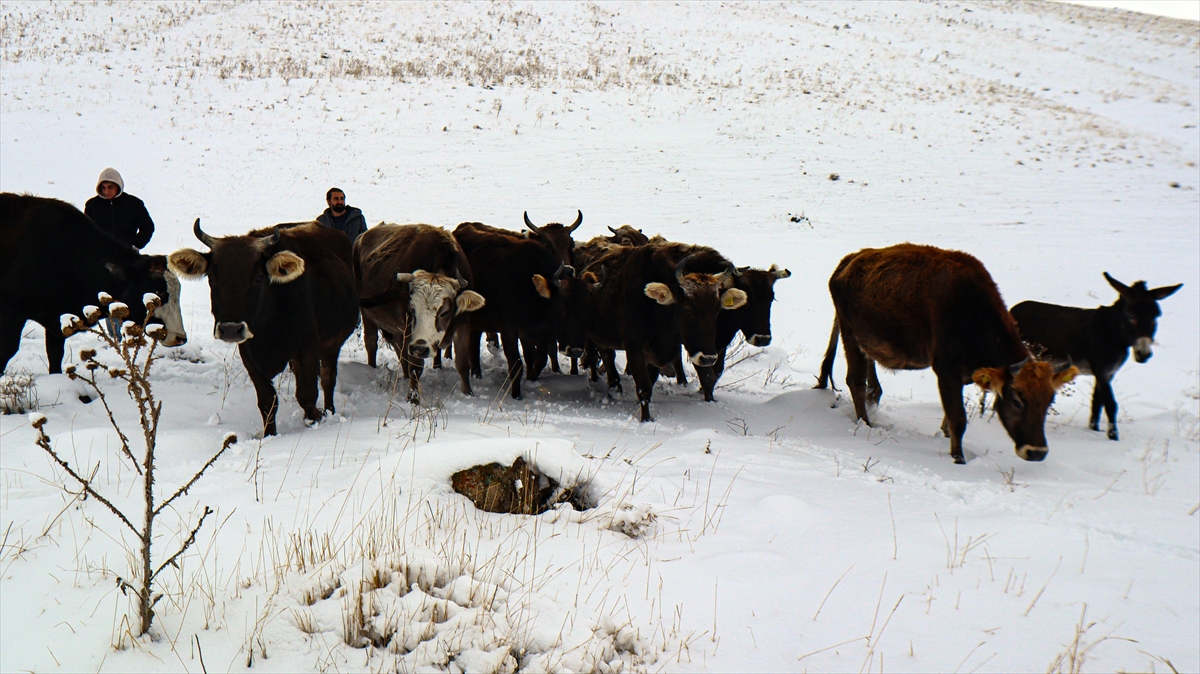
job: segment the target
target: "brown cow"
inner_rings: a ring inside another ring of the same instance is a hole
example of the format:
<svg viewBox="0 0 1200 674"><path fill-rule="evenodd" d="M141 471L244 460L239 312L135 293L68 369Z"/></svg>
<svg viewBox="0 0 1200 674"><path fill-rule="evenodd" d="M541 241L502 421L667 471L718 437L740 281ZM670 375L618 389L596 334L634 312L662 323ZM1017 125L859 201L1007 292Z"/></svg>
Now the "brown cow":
<svg viewBox="0 0 1200 674"><path fill-rule="evenodd" d="M471 395L467 341L470 336L470 325L463 315L484 306L484 297L467 288L472 276L468 261L451 233L439 227L419 224L408 225L380 224L357 238L353 248L353 267L362 313L368 364L374 368L380 327L400 359L403 373L410 383L409 402L419 403L419 382L426 358L448 345L452 338L457 344L455 365L460 377L462 394Z"/></svg>
<svg viewBox="0 0 1200 674"><path fill-rule="evenodd" d="M942 430L951 440L951 455L956 463L963 464L962 437L967 426L961 387L972 382L996 395L995 409L1015 445L1017 455L1028 461L1043 461L1048 451L1044 430L1045 416L1057 390L1079 372L1073 365L1057 371L1047 363L1033 359L988 272L978 260L965 253L906 243L882 249L865 249L844 257L828 281L836 312L835 323L816 388L825 388L831 376L839 330L846 351L847 379L857 417L869 425L867 404L877 404L882 392L875 369L876 362L889 369L934 369L945 414Z"/></svg>

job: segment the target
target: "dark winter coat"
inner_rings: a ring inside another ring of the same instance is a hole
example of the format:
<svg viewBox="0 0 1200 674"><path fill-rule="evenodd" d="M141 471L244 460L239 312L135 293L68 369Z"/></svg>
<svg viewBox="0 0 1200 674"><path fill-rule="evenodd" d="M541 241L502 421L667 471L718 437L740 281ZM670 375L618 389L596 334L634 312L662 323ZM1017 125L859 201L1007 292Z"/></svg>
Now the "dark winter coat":
<svg viewBox="0 0 1200 674"><path fill-rule="evenodd" d="M316 218L317 222L325 226L334 228L346 234L352 245L356 238L367 230L367 225L362 211L355 207L347 206L345 215L337 219L329 208ZM342 221L339 226L338 220Z"/></svg>
<svg viewBox="0 0 1200 674"><path fill-rule="evenodd" d="M102 230L138 249L143 248L150 240L154 231L154 224L142 200L124 191L111 200L96 196L86 201L84 213Z"/></svg>

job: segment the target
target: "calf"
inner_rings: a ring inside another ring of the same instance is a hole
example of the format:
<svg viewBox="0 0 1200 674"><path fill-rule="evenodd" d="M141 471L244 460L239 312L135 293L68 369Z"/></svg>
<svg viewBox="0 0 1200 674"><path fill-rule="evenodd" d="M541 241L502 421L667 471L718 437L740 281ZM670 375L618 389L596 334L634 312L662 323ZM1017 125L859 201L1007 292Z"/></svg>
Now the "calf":
<svg viewBox="0 0 1200 674"><path fill-rule="evenodd" d="M471 328L464 315L484 306L484 297L468 289L471 276L469 263L452 235L444 229L427 225L380 224L358 237L353 247L353 270L362 313L368 364L374 368L380 327L400 359L403 373L410 385L408 400L419 403L419 382L426 358L449 346L452 339L457 345L455 362L463 395L470 395L468 341Z"/></svg>
<svg viewBox="0 0 1200 674"><path fill-rule="evenodd" d="M334 398L338 353L346 338L354 331L359 319L358 298L353 278L350 240L341 232L314 222L285 224L250 232L246 235L215 238L202 231L198 218L193 227L194 236L211 249L206 253L184 248L169 255L168 264L180 277L192 279L208 276L215 339L238 345L240 357L255 388L265 436L275 435L278 398L272 379L290 365L295 376L296 396L307 422L314 423L324 416L316 406L318 371L324 395L324 411L335 413Z"/></svg>
<svg viewBox="0 0 1200 674"><path fill-rule="evenodd" d="M589 309L587 334L603 358L610 389L620 387L614 359L616 349L625 350L629 370L635 381L642 422L653 421L649 408L653 387L661 368L678 363L681 346L686 349L690 360L697 367L710 367L717 362L715 335L718 311L735 310L746 304L746 292L732 287L734 272L732 264L712 248L676 243L651 243L638 247L620 247L591 265L602 270L607 282L593 296Z"/></svg>
<svg viewBox="0 0 1200 674"><path fill-rule="evenodd" d="M844 345L848 372L846 381L851 393L857 418L870 425L867 406L877 404L882 393L875 368L876 362L890 369L934 369L945 416L941 430L950 438L950 453L955 463L965 463L961 445L966 426L961 387L974 381L980 387L995 394L995 408L1021 459L1040 462L1048 453L1043 420L1057 390L1079 372L1075 367L1056 369L1030 355L989 274L978 260L965 253L912 244L903 244L881 249L864 249L843 258L828 282L837 315L817 387L825 388L831 376L839 330Z"/></svg>
<svg viewBox="0 0 1200 674"><path fill-rule="evenodd" d="M19 350L21 334L28 319L44 327L48 373L61 373L66 340L60 328L60 315L80 312L84 306L96 303L99 292L105 292L129 308L128 320L140 323L146 318L145 293L155 293L163 303L153 311L153 318L164 323L168 335L161 342L167 346L181 346L187 339L179 309L179 280L167 267L165 255L141 255L129 245L100 230L88 217L70 204L54 199L0 192L0 372L6 370L8 362Z"/></svg>
<svg viewBox="0 0 1200 674"><path fill-rule="evenodd" d="M1132 347L1136 362L1145 363L1152 355L1152 344L1161 312L1157 302L1179 291L1183 284L1149 289L1144 281L1138 281L1130 288L1104 272L1105 279L1120 295L1113 305L1087 309L1028 301L1013 306L1011 312L1025 341L1043 350L1042 356L1051 361L1074 363L1084 374L1094 375L1095 381L1089 424L1092 430L1099 431L1099 419L1102 406L1108 419L1107 437L1118 441L1117 418L1117 404L1111 385L1112 378L1125 362Z"/></svg>
<svg viewBox="0 0 1200 674"><path fill-rule="evenodd" d="M790 270L777 268L774 264L767 270L738 267L734 280L734 287L746 292L747 300L743 306L733 311L718 313L716 332L717 363L710 368L697 368L697 374L705 401L714 401L713 390L724 369L727 348L740 330L748 344L757 347L765 347L771 343L771 306L775 299L773 287L777 280L791 277Z"/></svg>

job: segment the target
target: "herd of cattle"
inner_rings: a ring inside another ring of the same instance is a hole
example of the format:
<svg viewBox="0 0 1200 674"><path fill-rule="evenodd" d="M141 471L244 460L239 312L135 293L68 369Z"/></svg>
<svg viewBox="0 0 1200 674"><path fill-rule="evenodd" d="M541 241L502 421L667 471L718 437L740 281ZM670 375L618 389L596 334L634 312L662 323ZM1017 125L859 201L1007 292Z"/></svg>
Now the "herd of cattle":
<svg viewBox="0 0 1200 674"><path fill-rule="evenodd" d="M27 319L45 326L49 372L61 372L65 338L57 328L61 314L78 312L103 290L130 308L129 321L146 321L145 292L159 295L163 306L148 311L165 326L165 346L186 342L179 306L179 279L208 278L215 339L236 344L255 389L266 435L275 434L278 400L272 379L290 365L306 420L315 422L333 410L338 353L361 319L369 364L376 364L379 331L398 354L413 403L419 402L421 374L427 358L453 357L463 394L471 395L471 377L480 377L480 338L498 339L507 360L510 396L520 400L522 377L535 381L548 364L557 372L559 352L570 358L572 375L582 362L594 382L603 370L609 391L622 389L614 354L621 349L635 385L641 421L651 421L650 398L660 373L684 381L683 353L694 368L705 400L711 402L729 345L740 331L751 346L768 346L774 282L790 276L788 269L738 267L713 248L651 238L627 224L576 246L572 236L582 223L535 225L525 216L526 231L516 232L467 221L451 231L428 225L379 224L351 243L341 232L313 223L285 223L236 236L212 237L195 221L193 233L209 250L181 249L167 256L145 256L101 232L77 208L59 200L0 193L0 363L5 368L17 350ZM1116 404L1110 381L1132 347L1138 363L1150 358L1160 301L1182 285L1149 289L1142 280L1129 287L1104 274L1119 295L1115 304L1088 310L1027 301L1008 310L986 268L969 254L910 243L852 253L840 262L828 283L837 315L816 386L829 387L839 335L845 351L848 385L857 418L869 424L868 410L882 395L875 364L891 369L934 369L954 461L963 463L962 438L967 423L961 388L972 382L994 395L996 411L1022 459L1040 461L1048 454L1043 421L1057 389L1081 372L1097 378L1089 425L1098 431L1101 408L1107 413L1109 438L1117 439ZM324 394L323 409L317 406L318 379Z"/></svg>

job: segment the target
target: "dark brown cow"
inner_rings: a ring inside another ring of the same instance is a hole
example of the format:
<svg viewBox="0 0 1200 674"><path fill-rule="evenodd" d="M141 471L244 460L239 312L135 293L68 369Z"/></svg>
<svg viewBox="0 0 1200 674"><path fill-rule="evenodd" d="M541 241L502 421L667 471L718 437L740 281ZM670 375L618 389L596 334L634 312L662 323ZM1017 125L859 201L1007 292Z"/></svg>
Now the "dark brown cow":
<svg viewBox="0 0 1200 674"><path fill-rule="evenodd" d="M594 263L591 268L602 270L607 282L592 295L588 320L588 337L596 345L604 362L610 389L621 388L613 356L618 348L625 351L629 370L635 380L642 422L652 421L649 409L653 387L661 368L678 362L681 344L687 351L691 362L698 367L710 367L716 362L715 331L718 311L740 308L747 301L744 291L732 288L734 269L730 262L712 248L676 243L653 243L635 247L620 247Z"/></svg>
<svg viewBox="0 0 1200 674"><path fill-rule="evenodd" d="M250 232L246 235L215 238L204 233L197 218L193 230L196 237L210 248L208 254L184 248L169 255L169 266L182 278L208 277L215 339L238 344L242 361L256 389L264 436L275 435L278 400L272 381L289 364L295 376L296 396L307 422L317 422L323 415L316 405L318 371L324 394L324 410L335 412L334 401L338 352L358 323L359 309L351 266L351 244L343 233L314 222L283 224Z"/></svg>
<svg viewBox="0 0 1200 674"><path fill-rule="evenodd" d="M523 214L525 226L534 234L536 239L540 241L550 249L562 263L568 266L574 266L575 262L572 253L575 246L572 236L573 232L581 225L583 218L581 211L577 211L577 219L569 226L558 223L549 223L540 227L534 225L530 219L527 212Z"/></svg>
<svg viewBox="0 0 1200 674"><path fill-rule="evenodd" d="M521 379L525 376L524 365L530 365L529 379L536 378L547 357L545 349L558 343L563 352L580 354L586 343L582 322L588 295L597 280L593 275L575 276L574 269L562 263L550 248L539 241L478 223L461 223L453 233L467 257L474 276L474 287L487 300L483 308L470 315L473 333L470 342L472 370L478 368L478 335L485 330L499 333L508 364L512 398L521 399ZM526 348L526 363L522 363L518 341Z"/></svg>
<svg viewBox="0 0 1200 674"><path fill-rule="evenodd" d="M419 382L425 359L439 349L448 347L452 339L457 346L455 366L460 376L462 394L471 395L468 340L470 336L470 324L462 315L484 306L484 297L468 289L472 275L468 261L451 234L442 228L419 224L408 225L380 224L357 238L353 248L354 275L359 296L369 366L375 367L379 328L399 356L404 375L410 382L409 401L419 403Z"/></svg>
<svg viewBox="0 0 1200 674"><path fill-rule="evenodd" d="M61 200L0 192L0 373L19 349L21 334L28 319L45 327L45 344L49 374L61 373L65 344L59 318L64 313L82 313L84 306L97 303L98 292L107 292L114 300L129 306L128 320L141 323L146 316L145 293L158 294L163 304L153 312L154 319L163 322L168 333L161 343L175 347L187 341L180 312L178 278L167 269L165 256L140 255L134 248L104 232L75 207Z"/></svg>
<svg viewBox="0 0 1200 674"><path fill-rule="evenodd" d="M771 343L771 306L775 300L773 286L777 280L791 277L791 272L786 269L779 269L774 264L767 270L739 267L735 276L734 287L743 290L747 296L746 304L734 311L718 313L716 335L717 363L711 368L697 368L697 374L705 401L714 401L713 390L724 369L727 348L740 330L747 344L757 347L765 347Z"/></svg>
<svg viewBox="0 0 1200 674"><path fill-rule="evenodd" d="M881 249L864 249L843 258L828 282L836 311L835 325L816 388L825 388L831 377L839 330L844 346L848 368L847 381L858 418L870 425L867 406L877 404L882 392L875 369L875 362L889 369L934 369L944 410L943 432L950 438L954 463L965 463L961 443L966 426L961 387L972 382L996 395L995 409L1015 445L1017 455L1028 461L1043 461L1048 451L1044 430L1045 416L1057 390L1079 372L1074 366L1056 371L1050 364L1032 359L989 273L977 259L965 253L912 244L903 244Z"/></svg>
<svg viewBox="0 0 1200 674"><path fill-rule="evenodd" d="M1108 421L1108 438L1119 440L1116 420L1118 407L1111 385L1112 378L1126 360L1132 347L1136 362L1143 363L1150 359L1160 311L1158 302L1178 291L1182 284L1149 289L1144 281L1137 281L1130 288L1104 272L1104 278L1120 294L1114 305L1088 309L1028 301L1017 304L1011 310L1025 341L1044 350L1043 357L1049 360L1077 365L1082 373L1095 375L1095 382L1089 424L1092 429L1098 431L1101 408L1105 411Z"/></svg>

